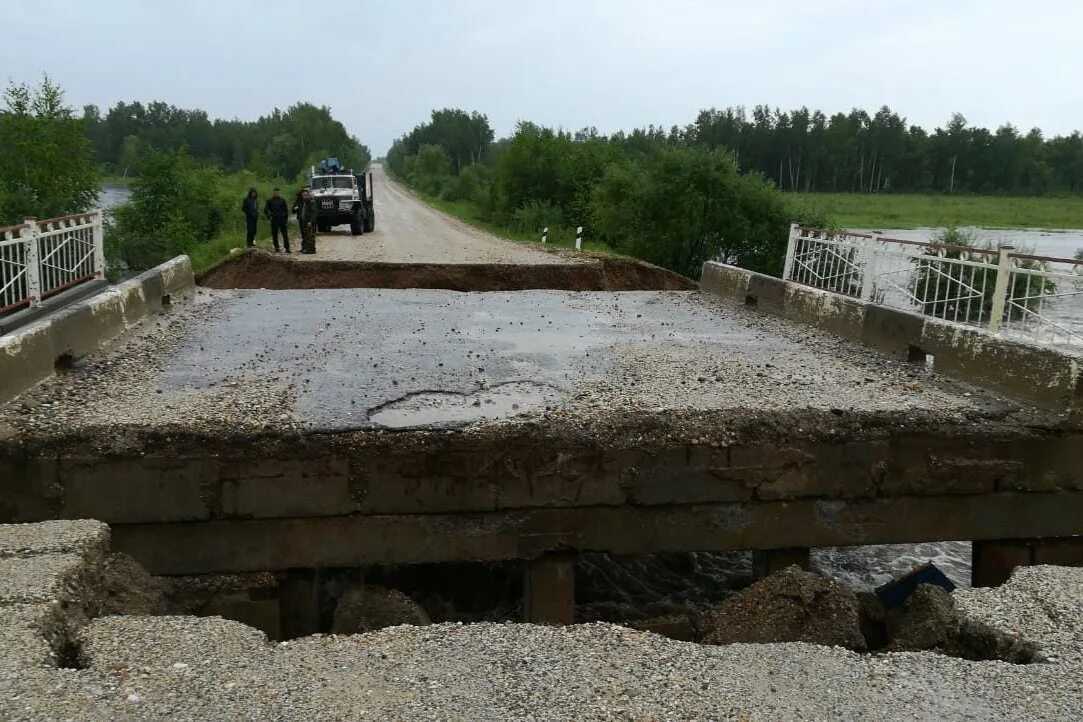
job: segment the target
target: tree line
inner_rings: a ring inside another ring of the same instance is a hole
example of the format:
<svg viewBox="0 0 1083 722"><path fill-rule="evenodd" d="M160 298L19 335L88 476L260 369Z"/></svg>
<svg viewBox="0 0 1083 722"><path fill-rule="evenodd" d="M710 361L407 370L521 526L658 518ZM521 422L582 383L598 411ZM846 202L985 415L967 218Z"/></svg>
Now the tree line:
<svg viewBox="0 0 1083 722"><path fill-rule="evenodd" d="M46 76L39 85L9 83L0 106L0 226L15 224L27 217L49 218L88 210L97 205L103 170L133 177L130 202L114 211L106 227L106 251L111 272L121 274L150 267L180 253L189 253L200 266L211 263L244 236L239 202L249 187L255 187L266 198L274 185L286 186L290 179L307 178L308 166L331 155L360 170L370 162L368 149L351 136L327 108L300 103L250 122L210 120L204 111L180 109L164 103L118 103L103 117L95 106L86 106L81 116L64 102L64 92Z"/></svg>
<svg viewBox="0 0 1083 722"><path fill-rule="evenodd" d="M795 207L759 173L740 173L730 150L689 143L686 139L649 129L604 136L591 129L572 134L521 121L512 137L496 141L484 114L446 109L433 111L431 118L395 142L385 158L391 172L425 194L465 206L473 217L536 237L546 227L552 238L570 238L575 225L586 226L587 239L690 276L695 276L705 260L722 259L767 272L781 270L789 222L795 219L824 223L814 212Z"/></svg>
<svg viewBox="0 0 1083 722"><path fill-rule="evenodd" d="M740 169L759 172L783 190L811 192L898 192L1038 195L1083 192L1083 136L1078 132L1046 139L1037 127L1024 133L1009 123L994 130L969 125L961 114L953 114L947 123L930 133L884 106L873 114L857 109L827 117L822 111L803 108L786 112L760 105L749 114L741 107L703 110L692 124L670 130L668 136L705 147L729 149Z"/></svg>
<svg viewBox="0 0 1083 722"><path fill-rule="evenodd" d="M276 109L254 121L211 119L204 110L179 108L161 101L145 103L137 102L117 102L104 115L96 105L84 106L82 121L96 161L117 176L137 173L140 159L147 150L159 151L183 149L196 161L216 166L227 172L250 170L262 177L294 178L320 159L331 156L337 157L347 166L359 169L366 167L371 159L369 149L346 130L342 123L333 117L329 108L301 102L284 110Z"/></svg>

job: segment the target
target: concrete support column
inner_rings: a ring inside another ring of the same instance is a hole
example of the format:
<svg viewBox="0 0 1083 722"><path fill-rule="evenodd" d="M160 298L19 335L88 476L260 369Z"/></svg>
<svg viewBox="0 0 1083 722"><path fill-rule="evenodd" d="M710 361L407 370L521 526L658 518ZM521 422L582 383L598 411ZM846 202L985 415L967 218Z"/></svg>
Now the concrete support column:
<svg viewBox="0 0 1083 722"><path fill-rule="evenodd" d="M319 581L318 569L291 569L280 575L278 593L280 626L283 639L292 639L320 632Z"/></svg>
<svg viewBox="0 0 1083 722"><path fill-rule="evenodd" d="M574 578L575 558L574 554L547 554L527 562L524 583L524 617L527 622L554 624L572 624L574 617Z"/></svg>
<svg viewBox="0 0 1083 722"><path fill-rule="evenodd" d="M1008 580L1016 567L1037 564L1046 564L1066 566L1083 566L1083 537L1053 538L1021 540L994 540L974 541L972 547L972 585L976 587L996 586Z"/></svg>
<svg viewBox="0 0 1083 722"><path fill-rule="evenodd" d="M810 549L806 547L761 550L753 550L753 577L758 580L792 565L796 565L808 571L810 565Z"/></svg>

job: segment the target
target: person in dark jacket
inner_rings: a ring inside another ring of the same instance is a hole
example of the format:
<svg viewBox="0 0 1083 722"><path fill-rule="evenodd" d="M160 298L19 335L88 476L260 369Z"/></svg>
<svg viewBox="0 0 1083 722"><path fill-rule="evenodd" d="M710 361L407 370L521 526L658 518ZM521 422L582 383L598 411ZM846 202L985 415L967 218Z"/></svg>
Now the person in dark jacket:
<svg viewBox="0 0 1083 722"><path fill-rule="evenodd" d="M317 206L315 200L312 196L308 187L304 187L300 192L293 210L297 217L301 230L302 237L301 246L301 252L307 254L314 254L316 250L315 239Z"/></svg>
<svg viewBox="0 0 1083 722"><path fill-rule="evenodd" d="M245 216L246 222L246 243L247 247L253 247L257 229L257 224L259 216L258 197L255 187L249 189L248 194L242 202L241 208Z"/></svg>
<svg viewBox="0 0 1083 722"><path fill-rule="evenodd" d="M264 209L264 215L270 222L274 249L276 253L280 251L278 238L280 233L286 254L291 253L290 243L287 231L287 224L289 213L289 209L285 199L281 197L280 189L276 187L273 191L273 196L267 200Z"/></svg>

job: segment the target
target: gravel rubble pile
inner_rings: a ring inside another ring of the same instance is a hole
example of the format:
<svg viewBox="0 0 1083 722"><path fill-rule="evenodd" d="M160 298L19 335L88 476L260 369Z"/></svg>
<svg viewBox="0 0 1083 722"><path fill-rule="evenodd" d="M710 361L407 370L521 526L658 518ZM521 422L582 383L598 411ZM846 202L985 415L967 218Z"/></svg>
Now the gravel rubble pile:
<svg viewBox="0 0 1083 722"><path fill-rule="evenodd" d="M604 623L555 627L521 624L399 626L359 635L318 635L274 644L252 627L215 617L104 616L64 629L56 611L78 600L62 582L52 600L30 605L0 599L0 718L16 720L62 719L532 719L894 719L1069 720L1083 716L1083 569L1044 566L1021 569L1001 588L955 592L956 604L967 616L1038 644L1044 661L1030 665L969 661L928 652L862 655L844 649L803 643L698 645ZM28 525L47 549L56 549L65 532L48 525ZM0 540L28 536L16 526L0 527ZM88 579L102 560L90 552L83 559ZM31 561L72 555L52 552L29 556ZM71 651L59 657L49 649Z"/></svg>
<svg viewBox="0 0 1083 722"><path fill-rule="evenodd" d="M81 635L86 670L34 670L6 680L0 715L13 719L77 716L200 719L657 719L898 719L1067 720L1083 715L1083 666L1078 654L1083 615L1066 616L1047 628L1048 611L1033 625L1026 615L1051 608L1069 610L1083 598L1083 570L1046 567L1024 570L1002 589L960 594L960 604L1003 631L1023 626L1050 655L1049 662L1027 665L967 661L930 653L862 655L841 649L802 644L703 646L605 624L550 627L519 624L440 625L427 627L395 627L363 635L341 636L322 635L271 645L249 627L219 619L112 617L93 621Z"/></svg>

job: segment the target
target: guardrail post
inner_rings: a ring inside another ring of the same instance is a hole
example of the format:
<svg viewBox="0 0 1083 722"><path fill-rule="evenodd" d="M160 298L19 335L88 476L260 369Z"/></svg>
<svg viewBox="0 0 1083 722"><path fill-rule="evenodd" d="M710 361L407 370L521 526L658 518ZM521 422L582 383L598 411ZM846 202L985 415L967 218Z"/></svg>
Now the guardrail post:
<svg viewBox="0 0 1083 722"><path fill-rule="evenodd" d="M103 279L105 275L104 236L103 219L103 213L100 209L93 212L92 231L92 235L94 251L93 261L95 278L99 279Z"/></svg>
<svg viewBox="0 0 1083 722"><path fill-rule="evenodd" d="M860 299L866 302L873 300L874 283L880 247L878 236L874 235L866 239L862 245L861 274Z"/></svg>
<svg viewBox="0 0 1083 722"><path fill-rule="evenodd" d="M800 227L798 223L791 223L790 228L784 266L783 276L783 280L791 280L791 277L796 249L797 240L800 236Z"/></svg>
<svg viewBox="0 0 1083 722"><path fill-rule="evenodd" d="M1015 249L1012 245L1002 245L998 247L999 254L996 279L992 301L989 322L989 331L996 334L1000 329L1008 298L1011 274L1011 264L1010 253Z"/></svg>
<svg viewBox="0 0 1083 722"><path fill-rule="evenodd" d="M40 232L36 218L30 217L23 220L26 226L24 239L26 243L25 268L27 287L27 294L30 306L35 308L41 304L41 284L39 254L39 246Z"/></svg>

